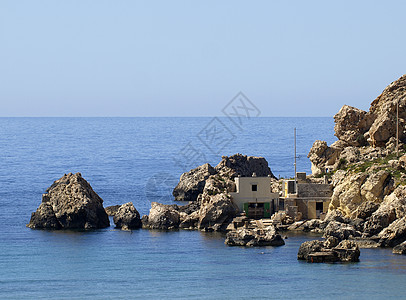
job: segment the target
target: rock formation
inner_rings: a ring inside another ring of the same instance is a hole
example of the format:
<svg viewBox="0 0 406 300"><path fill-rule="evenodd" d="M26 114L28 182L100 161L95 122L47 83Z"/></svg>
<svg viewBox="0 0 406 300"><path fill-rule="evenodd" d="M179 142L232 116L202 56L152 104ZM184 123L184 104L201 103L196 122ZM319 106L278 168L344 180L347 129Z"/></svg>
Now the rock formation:
<svg viewBox="0 0 406 300"><path fill-rule="evenodd" d="M242 177L251 176L254 172L258 176L270 176L275 178L271 171L265 158L261 157L256 157L239 154L236 154L229 157L223 155L221 162L214 168L209 164L205 164L181 175L180 180L173 192L174 200L187 201L196 201L201 193L202 194L207 182L211 179L213 184L213 180L218 186L220 183L223 192L225 188L229 192L235 190L234 178L239 175L244 176Z"/></svg>
<svg viewBox="0 0 406 300"><path fill-rule="evenodd" d="M358 246L355 242L347 240L340 241L332 236L325 241L321 241L317 240L305 242L300 246L298 253L298 260L306 260L307 262L318 263L349 262L359 262L360 251Z"/></svg>
<svg viewBox="0 0 406 300"><path fill-rule="evenodd" d="M132 202L130 202L120 206L114 215L114 216L113 220L116 226L116 228L120 228L124 230L128 230L140 228L142 227L142 225L139 212L136 210Z"/></svg>
<svg viewBox="0 0 406 300"><path fill-rule="evenodd" d="M53 183L42 197L42 202L36 212L32 213L31 219L27 227L38 229L89 229L104 228L109 226L109 219L103 207L103 201L93 190L89 183L82 177L80 173L73 174L69 173Z"/></svg>
<svg viewBox="0 0 406 300"><path fill-rule="evenodd" d="M155 202L151 203L151 207L149 215L142 218L142 228L153 229L165 230L178 229L180 222L180 214L177 206L170 205L166 205Z"/></svg>
<svg viewBox="0 0 406 300"><path fill-rule="evenodd" d="M110 216L114 216L118 210L121 206L122 205L115 205L111 206L105 207L105 210L109 217Z"/></svg>
<svg viewBox="0 0 406 300"><path fill-rule="evenodd" d="M326 166L334 166L335 169L339 168L344 160L350 162L346 156L350 151L346 148L352 148L352 151L358 151L355 147L361 147L370 145L374 148L379 147L386 147L392 144L391 140L396 136L396 117L397 105L399 105L399 136L401 143L406 142L406 132L405 128L406 122L406 75L403 76L385 88L383 92L372 103L368 112L346 105L345 104L334 117L335 123L335 134L339 140L329 147L326 143L321 141L316 141L308 155L312 163L312 174L317 175L323 173ZM373 159L376 154L370 149L359 149L365 153L359 153L358 156L361 154L361 160L365 160L369 158ZM353 159L357 156L352 155ZM383 155L388 154L388 151Z"/></svg>
<svg viewBox="0 0 406 300"><path fill-rule="evenodd" d="M285 245L285 243L281 236L277 234L276 230L274 226L269 226L262 229L250 229L242 227L238 228L227 233L226 237L225 244L231 246L280 246Z"/></svg>

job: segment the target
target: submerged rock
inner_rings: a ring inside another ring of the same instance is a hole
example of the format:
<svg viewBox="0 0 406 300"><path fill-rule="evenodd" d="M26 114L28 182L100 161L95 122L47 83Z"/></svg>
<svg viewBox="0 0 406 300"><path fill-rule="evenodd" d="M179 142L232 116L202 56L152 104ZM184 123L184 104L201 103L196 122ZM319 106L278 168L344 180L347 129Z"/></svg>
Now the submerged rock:
<svg viewBox="0 0 406 300"><path fill-rule="evenodd" d="M232 231L228 232L226 236L225 244L231 246L280 246L285 245L285 243L281 236L277 234L276 230L274 226L270 226L263 229L250 229L242 227Z"/></svg>
<svg viewBox="0 0 406 300"><path fill-rule="evenodd" d="M132 202L130 202L125 204L121 205L115 214L113 220L116 226L116 228L120 228L124 230L128 230L140 228L142 227L142 225L139 212L136 210Z"/></svg>
<svg viewBox="0 0 406 300"><path fill-rule="evenodd" d="M93 190L89 183L82 177L80 173L73 174L69 173L53 183L42 197L42 202L36 212L32 213L31 219L27 227L35 229L89 229L104 228L109 226L109 219L103 207L103 201Z"/></svg>

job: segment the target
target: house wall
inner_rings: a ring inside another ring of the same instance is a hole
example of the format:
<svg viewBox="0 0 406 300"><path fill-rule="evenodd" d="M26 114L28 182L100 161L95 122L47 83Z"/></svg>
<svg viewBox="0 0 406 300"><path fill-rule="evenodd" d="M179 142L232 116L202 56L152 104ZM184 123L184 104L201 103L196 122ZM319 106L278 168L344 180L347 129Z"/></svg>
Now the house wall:
<svg viewBox="0 0 406 300"><path fill-rule="evenodd" d="M237 192L233 193L229 193L232 197L234 204L236 204L241 212L243 209L243 204L249 202L259 202L257 203L271 202L273 198L276 202L279 197L278 193L271 193L270 180L272 179L269 177L235 177L236 188ZM252 187L253 183L257 185L257 191L252 191Z"/></svg>

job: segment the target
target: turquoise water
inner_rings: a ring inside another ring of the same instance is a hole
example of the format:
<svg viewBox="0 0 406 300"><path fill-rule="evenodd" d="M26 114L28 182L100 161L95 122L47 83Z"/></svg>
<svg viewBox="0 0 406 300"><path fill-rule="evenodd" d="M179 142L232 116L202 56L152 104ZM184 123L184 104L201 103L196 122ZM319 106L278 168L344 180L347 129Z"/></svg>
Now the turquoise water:
<svg viewBox="0 0 406 300"><path fill-rule="evenodd" d="M298 247L304 241L315 237L290 234L285 246L276 248L231 248L224 245L224 237L220 234L191 231L164 232L141 230L130 232L117 231L112 228L88 232L58 232L33 230L26 228L31 212L37 208L41 200L41 195L53 181L68 172L81 172L105 202L105 206L132 201L141 214L148 213L151 201L172 203L170 192L185 167L178 162L183 155L182 149L188 144L204 153L204 157L192 159L197 164L208 161L214 165L219 162L220 156L207 148L198 137L201 130L210 122L210 118L23 118L0 118L0 218L2 222L0 232L0 299L131 299L136 298L163 299L223 299L306 298L373 299L388 298L397 299L406 297L403 286L406 282L406 257L392 254L389 249L362 249L360 264L307 264L296 260ZM310 164L306 156L314 139L324 139L330 143L334 141L332 118L258 118L248 121L242 130L236 130L225 120L221 120L235 133L235 138L224 146L221 154L228 155L238 152L266 157L274 174L288 177L293 175L292 150L294 126L298 128L298 170L310 172Z"/></svg>

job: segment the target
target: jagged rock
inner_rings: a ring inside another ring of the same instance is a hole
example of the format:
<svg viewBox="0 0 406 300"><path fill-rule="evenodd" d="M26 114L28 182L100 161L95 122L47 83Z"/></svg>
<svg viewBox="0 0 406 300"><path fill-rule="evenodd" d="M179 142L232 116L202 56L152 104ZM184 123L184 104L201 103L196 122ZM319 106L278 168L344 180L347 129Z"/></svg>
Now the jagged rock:
<svg viewBox="0 0 406 300"><path fill-rule="evenodd" d="M352 146L363 146L367 144L367 142L364 135L368 130L372 123L372 120L369 115L365 111L346 105L344 105L340 110L334 117L335 123L335 134L339 140L343 141Z"/></svg>
<svg viewBox="0 0 406 300"><path fill-rule="evenodd" d="M329 210L340 210L345 216L353 219L358 218L358 212L361 206L365 202L381 203L385 196L389 195L394 190L394 182L389 172L384 170L381 170L377 172L369 172L355 173L349 172L345 173L341 172L337 172L333 177L333 183L334 189L331 201L329 206Z"/></svg>
<svg viewBox="0 0 406 300"><path fill-rule="evenodd" d="M231 246L281 246L285 244L285 243L281 236L277 234L274 226L270 226L264 229L254 229L254 230L242 227L232 231L228 232L226 236L225 244Z"/></svg>
<svg viewBox="0 0 406 300"><path fill-rule="evenodd" d="M359 218L365 220L372 216L373 213L379 208L379 204L371 201L367 201L362 203L361 204L356 210L353 215L354 215L355 218Z"/></svg>
<svg viewBox="0 0 406 300"><path fill-rule="evenodd" d="M232 179L240 174L243 177L250 177L254 172L259 177L264 177L269 175L274 178L275 178L271 171L265 158L261 157L257 157L244 155L240 154L236 154L228 157L223 155L221 161L215 168L217 172L221 175L228 175Z"/></svg>
<svg viewBox="0 0 406 300"><path fill-rule="evenodd" d="M335 164L335 169L345 168L346 165L350 163L352 164L357 162L361 160L361 156L359 148L352 146L348 146L350 147L345 147L341 152L338 160Z"/></svg>
<svg viewBox="0 0 406 300"><path fill-rule="evenodd" d="M344 262L357 262L359 261L360 251L358 245L353 241L348 240L344 240L340 242L338 246L334 247L333 250L337 255L339 261Z"/></svg>
<svg viewBox="0 0 406 300"><path fill-rule="evenodd" d="M324 242L316 240L304 242L300 247L298 253L298 260L306 260L307 262L318 263L325 262L323 263L344 262L355 262L359 261L360 252L358 246L355 242L347 240L343 240L338 245L338 241L335 237L330 237Z"/></svg>
<svg viewBox="0 0 406 300"><path fill-rule="evenodd" d="M31 219L27 227L33 228L64 229L89 229L104 228L109 226L109 219L103 207L103 201L93 190L88 182L82 178L80 173L73 174L69 173L53 183L42 197L42 202L37 211L32 214Z"/></svg>
<svg viewBox="0 0 406 300"><path fill-rule="evenodd" d="M128 230L140 228L142 227L142 225L139 212L136 210L132 202L130 202L125 204L121 205L115 214L113 220L116 226L116 228L120 228L124 230Z"/></svg>
<svg viewBox="0 0 406 300"><path fill-rule="evenodd" d="M405 241L406 241L406 215L405 217L398 219L393 222L387 227L382 230L378 235L379 239L380 238L379 242L381 246L388 247L393 247Z"/></svg>
<svg viewBox="0 0 406 300"><path fill-rule="evenodd" d="M181 175L180 180L178 184L173 191L173 195L175 198L175 200L182 201L196 201L198 195L202 193L205 185L206 179L211 175L217 174L215 170L210 164L207 163Z"/></svg>
<svg viewBox="0 0 406 300"><path fill-rule="evenodd" d="M362 202L361 189L362 184L364 183L368 175L363 173L354 174L348 173L335 185L329 208L329 210L339 209L346 217L351 217L352 214L356 209Z"/></svg>
<svg viewBox="0 0 406 300"><path fill-rule="evenodd" d="M166 230L177 229L180 223L180 213L176 210L174 206L161 204L156 202L152 202L150 212L147 219L143 217L142 224L143 228L154 229Z"/></svg>
<svg viewBox="0 0 406 300"><path fill-rule="evenodd" d="M404 75L397 80L388 85L384 90L371 104L369 112L373 117L374 121L369 130L370 144L373 146L384 146L388 140L396 134L396 107L399 102L399 135L401 140L403 140L405 136L404 132L406 115L406 75Z"/></svg>
<svg viewBox="0 0 406 300"><path fill-rule="evenodd" d="M398 186L394 192L387 196L379 207L371 216L365 223L364 228L364 234L366 237L371 236L377 234L385 228L389 226L392 222L405 216L406 214L406 187L402 186Z"/></svg>
<svg viewBox="0 0 406 300"><path fill-rule="evenodd" d="M298 251L298 257L297 255L298 260L307 260L310 253L320 252L324 246L324 245L323 241L315 240L312 241L307 241L301 244L301 245Z"/></svg>
<svg viewBox="0 0 406 300"><path fill-rule="evenodd" d="M332 146L330 147L327 146L327 142L318 140L314 142L312 147L308 155L312 165L311 166L312 174L316 176L325 172L325 166L333 166L336 162L342 150L341 148L336 148Z"/></svg>
<svg viewBox="0 0 406 300"><path fill-rule="evenodd" d="M189 229L193 230L194 229L198 229L199 221L200 218L199 211L192 212L194 213L189 214L184 218L179 226L179 228L185 229Z"/></svg>
<svg viewBox="0 0 406 300"><path fill-rule="evenodd" d="M350 219L345 217L344 216L342 212L336 209L332 210L330 210L327 214L323 222L322 227L325 228L330 222L335 221L341 223L349 223L350 221Z"/></svg>
<svg viewBox="0 0 406 300"><path fill-rule="evenodd" d="M228 225L236 215L238 212L238 208L234 204L228 194L222 193L217 195L205 197L202 201L201 207L199 211L199 216L198 229L205 230L224 231Z"/></svg>
<svg viewBox="0 0 406 300"><path fill-rule="evenodd" d="M384 197L392 192L394 183L389 172L385 170L381 170L376 173L371 174L367 179L361 186L361 196L364 200L368 201L377 202L382 202Z"/></svg>
<svg viewBox="0 0 406 300"><path fill-rule="evenodd" d="M349 238L358 237L356 236L361 236L361 233L356 231L354 227L352 225L341 223L334 221L330 221L324 230L324 236L327 237L331 236L335 237L341 241L341 240L345 240Z"/></svg>
<svg viewBox="0 0 406 300"><path fill-rule="evenodd" d="M393 253L395 254L406 255L406 241L398 245L393 248Z"/></svg>
<svg viewBox="0 0 406 300"><path fill-rule="evenodd" d="M108 216L114 216L118 210L121 206L122 205L112 205L114 206L109 206L105 208L105 210Z"/></svg>

